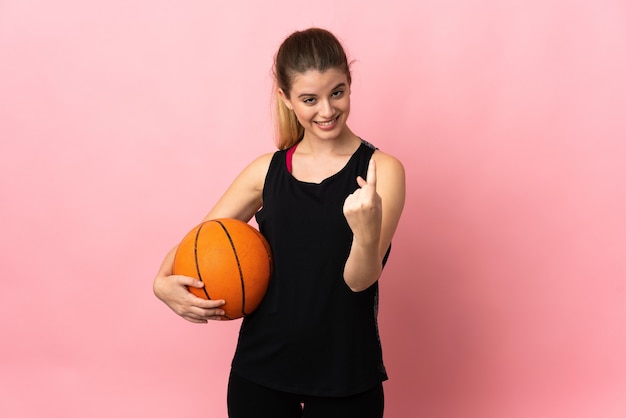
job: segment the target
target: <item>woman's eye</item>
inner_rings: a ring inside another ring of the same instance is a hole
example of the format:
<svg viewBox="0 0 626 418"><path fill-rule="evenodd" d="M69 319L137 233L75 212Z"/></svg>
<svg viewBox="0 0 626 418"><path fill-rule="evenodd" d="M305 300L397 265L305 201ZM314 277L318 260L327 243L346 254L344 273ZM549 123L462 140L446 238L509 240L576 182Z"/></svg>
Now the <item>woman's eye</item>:
<svg viewBox="0 0 626 418"><path fill-rule="evenodd" d="M336 98L336 97L340 97L342 96L344 92L343 90L338 90L340 91L336 91L332 93L332 96Z"/></svg>
<svg viewBox="0 0 626 418"><path fill-rule="evenodd" d="M311 104L315 103L315 99L313 98L307 98L303 99L303 101L305 104Z"/></svg>

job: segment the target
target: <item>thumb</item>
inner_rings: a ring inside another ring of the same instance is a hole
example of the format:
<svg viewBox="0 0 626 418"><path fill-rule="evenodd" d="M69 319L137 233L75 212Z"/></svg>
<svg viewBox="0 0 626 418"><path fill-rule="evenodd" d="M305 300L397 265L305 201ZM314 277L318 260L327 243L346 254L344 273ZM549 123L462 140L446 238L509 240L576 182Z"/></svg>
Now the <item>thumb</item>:
<svg viewBox="0 0 626 418"><path fill-rule="evenodd" d="M200 288L204 287L204 283L202 281L192 277L184 276L178 276L178 280L180 284L196 288Z"/></svg>

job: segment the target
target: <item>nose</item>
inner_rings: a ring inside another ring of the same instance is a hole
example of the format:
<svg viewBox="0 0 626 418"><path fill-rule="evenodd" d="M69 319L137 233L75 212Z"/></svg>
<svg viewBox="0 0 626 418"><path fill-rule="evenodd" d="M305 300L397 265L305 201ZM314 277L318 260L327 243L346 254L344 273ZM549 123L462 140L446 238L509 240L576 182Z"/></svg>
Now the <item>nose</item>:
<svg viewBox="0 0 626 418"><path fill-rule="evenodd" d="M333 107L330 101L328 100L324 100L320 101L319 115L324 118L330 118L335 115L334 114L335 112Z"/></svg>

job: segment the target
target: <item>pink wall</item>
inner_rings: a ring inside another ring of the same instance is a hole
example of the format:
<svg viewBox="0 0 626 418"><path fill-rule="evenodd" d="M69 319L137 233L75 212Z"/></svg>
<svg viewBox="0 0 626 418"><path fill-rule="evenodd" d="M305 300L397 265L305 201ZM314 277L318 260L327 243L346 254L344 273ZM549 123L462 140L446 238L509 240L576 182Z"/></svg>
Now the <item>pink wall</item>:
<svg viewBox="0 0 626 418"><path fill-rule="evenodd" d="M352 124L357 133L405 161L408 179L408 201L389 266L382 280L381 331L391 380L386 384L388 417L488 418L493 417L622 417L626 415L626 261L625 113L626 105L626 8L623 1L394 0L368 5L361 1L271 2L141 1L6 0L0 3L0 248L3 270L0 294L0 417L225 417L225 386L238 323L186 324L151 296L151 281L164 253L204 214L234 176L252 157L272 149L269 103L271 57L283 37L293 30L314 25L330 28L342 38L355 61Z"/></svg>

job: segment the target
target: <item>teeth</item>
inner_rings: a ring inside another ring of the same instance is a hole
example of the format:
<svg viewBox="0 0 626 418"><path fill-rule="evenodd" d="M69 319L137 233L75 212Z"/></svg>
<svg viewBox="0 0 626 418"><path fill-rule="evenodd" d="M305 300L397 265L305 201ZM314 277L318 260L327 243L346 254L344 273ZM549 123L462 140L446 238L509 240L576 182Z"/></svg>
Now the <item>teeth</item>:
<svg viewBox="0 0 626 418"><path fill-rule="evenodd" d="M315 122L319 125L324 126L328 126L332 124L336 121L336 117L335 119L325 122Z"/></svg>

